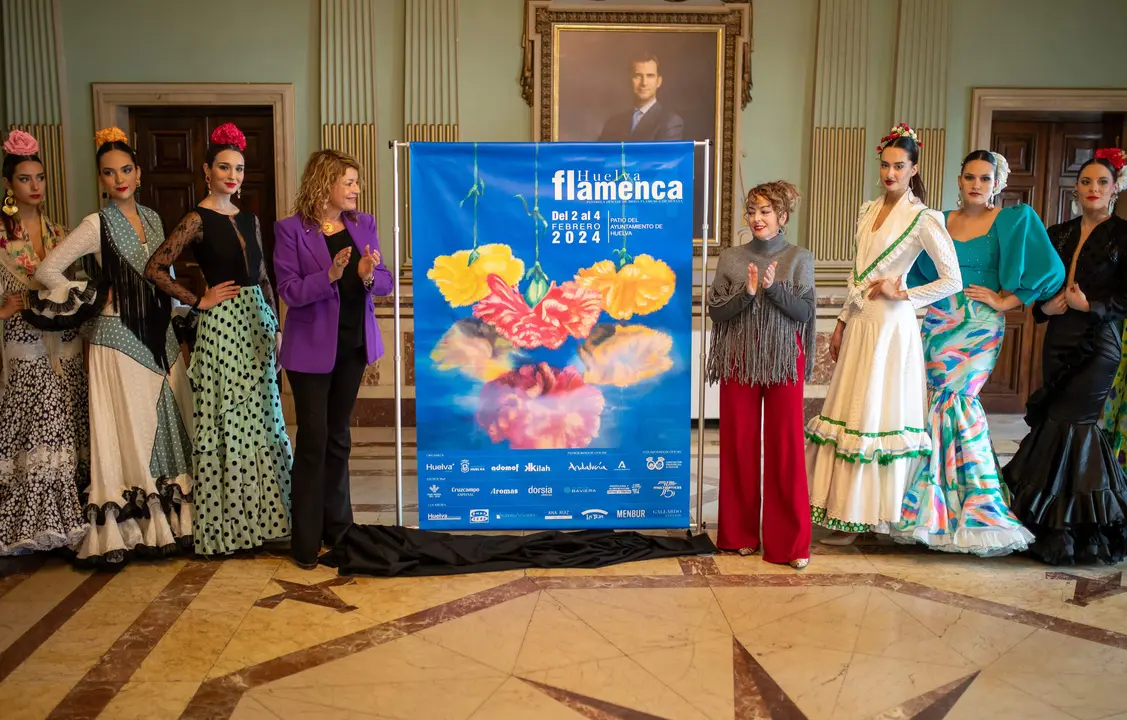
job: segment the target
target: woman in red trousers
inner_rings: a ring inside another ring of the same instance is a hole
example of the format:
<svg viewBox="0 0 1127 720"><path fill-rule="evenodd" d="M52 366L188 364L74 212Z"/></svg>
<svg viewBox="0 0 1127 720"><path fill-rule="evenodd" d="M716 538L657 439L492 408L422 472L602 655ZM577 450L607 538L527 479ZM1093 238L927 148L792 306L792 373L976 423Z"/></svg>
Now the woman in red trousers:
<svg viewBox="0 0 1127 720"><path fill-rule="evenodd" d="M803 387L812 370L815 328L814 259L812 253L787 242L785 229L800 196L792 183L776 181L757 186L748 193L745 210L753 235L751 242L722 252L708 299L712 327L708 373L709 383L720 382L720 467L718 548L750 555L763 545L764 560L801 569L808 566L811 528L803 430Z"/></svg>

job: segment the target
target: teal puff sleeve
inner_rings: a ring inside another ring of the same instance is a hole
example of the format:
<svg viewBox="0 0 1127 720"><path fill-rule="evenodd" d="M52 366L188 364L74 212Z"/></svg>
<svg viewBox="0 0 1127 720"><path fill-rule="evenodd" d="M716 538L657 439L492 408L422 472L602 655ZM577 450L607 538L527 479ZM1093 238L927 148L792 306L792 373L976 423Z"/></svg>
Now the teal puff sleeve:
<svg viewBox="0 0 1127 720"><path fill-rule="evenodd" d="M1040 219L1029 205L1021 204L1001 209L995 221L995 226L999 243L999 277L1001 288L1014 294L1024 305L1031 305L1034 301L1050 299L1061 287L1066 277L1066 270Z"/></svg>

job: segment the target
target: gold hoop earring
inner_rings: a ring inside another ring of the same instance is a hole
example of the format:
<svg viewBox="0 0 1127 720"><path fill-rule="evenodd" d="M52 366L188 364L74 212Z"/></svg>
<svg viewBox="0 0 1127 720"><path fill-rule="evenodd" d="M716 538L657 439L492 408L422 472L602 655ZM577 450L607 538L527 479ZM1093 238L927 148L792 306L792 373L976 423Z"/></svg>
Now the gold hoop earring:
<svg viewBox="0 0 1127 720"><path fill-rule="evenodd" d="M3 204L2 211L10 217L15 215L18 211L14 198L14 195L11 189L8 189Z"/></svg>

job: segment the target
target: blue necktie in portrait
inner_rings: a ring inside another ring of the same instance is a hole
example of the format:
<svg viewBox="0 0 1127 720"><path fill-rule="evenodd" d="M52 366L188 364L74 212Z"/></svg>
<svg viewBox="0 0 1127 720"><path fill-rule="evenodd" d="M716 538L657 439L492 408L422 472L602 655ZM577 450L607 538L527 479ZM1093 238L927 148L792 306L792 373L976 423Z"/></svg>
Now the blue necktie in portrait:
<svg viewBox="0 0 1127 720"><path fill-rule="evenodd" d="M636 127L642 117L644 113L642 109L637 109L633 115L632 126L631 130L633 131Z"/></svg>

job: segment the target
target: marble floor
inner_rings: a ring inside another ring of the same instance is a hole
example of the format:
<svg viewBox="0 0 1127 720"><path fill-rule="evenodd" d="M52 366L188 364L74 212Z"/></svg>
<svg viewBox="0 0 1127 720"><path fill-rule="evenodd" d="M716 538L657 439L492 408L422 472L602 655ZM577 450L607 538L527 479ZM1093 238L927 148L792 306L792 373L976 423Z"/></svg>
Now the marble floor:
<svg viewBox="0 0 1127 720"><path fill-rule="evenodd" d="M846 718L1062 718L1127 720L1127 594L1120 567L1050 568L1021 556L988 560L932 553L884 542L863 542L845 549L816 545L811 565L802 572L735 555L654 560L593 570L522 571L441 577L388 579L337 577L331 569L300 570L280 551L215 562L191 559L132 564L118 574L81 572L59 561L33 557L0 561L0 716L8 720L39 718L445 719ZM396 518L392 437L384 430L357 430L353 464L354 500L358 522L393 522ZM705 519L715 522L716 432L707 432L705 457ZM405 435L405 522L414 522L413 442ZM1012 451L1021 423L998 417L993 423L1002 459Z"/></svg>

